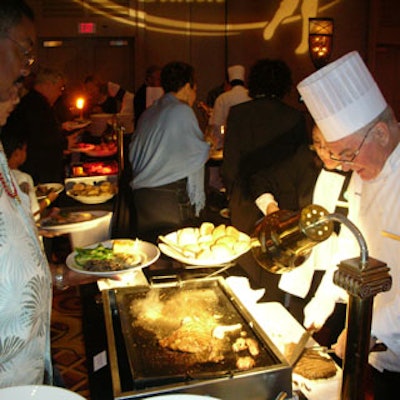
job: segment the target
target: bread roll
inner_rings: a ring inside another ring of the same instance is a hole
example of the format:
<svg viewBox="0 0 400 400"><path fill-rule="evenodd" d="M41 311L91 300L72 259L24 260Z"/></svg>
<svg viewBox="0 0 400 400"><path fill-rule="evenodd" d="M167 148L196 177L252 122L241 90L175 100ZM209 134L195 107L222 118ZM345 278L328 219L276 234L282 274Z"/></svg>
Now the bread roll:
<svg viewBox="0 0 400 400"><path fill-rule="evenodd" d="M196 259L201 260L211 260L213 257L213 255L210 249L208 248L201 250L198 254L196 258Z"/></svg>
<svg viewBox="0 0 400 400"><path fill-rule="evenodd" d="M213 223L209 222L203 222L200 227L200 236L202 236L211 235L215 227Z"/></svg>
<svg viewBox="0 0 400 400"><path fill-rule="evenodd" d="M133 255L133 254L137 253L137 248L136 243L134 240L126 239L117 239L113 241L113 253L116 254L129 254Z"/></svg>
<svg viewBox="0 0 400 400"><path fill-rule="evenodd" d="M190 227L186 227L188 228L184 228L177 231L177 242L179 246L185 246L189 244L195 244L197 243L197 239L199 234L198 229Z"/></svg>
<svg viewBox="0 0 400 400"><path fill-rule="evenodd" d="M232 250L225 244L215 244L211 246L211 249L212 257L217 260L220 259L224 259L228 258L234 254Z"/></svg>
<svg viewBox="0 0 400 400"><path fill-rule="evenodd" d="M183 246L182 251L183 249L183 255L184 253L185 257L191 258L195 258L196 256L202 249L199 244L195 243L194 244L190 244Z"/></svg>
<svg viewBox="0 0 400 400"><path fill-rule="evenodd" d="M250 246L250 242L244 241L236 241L233 247L235 254L240 254L249 250Z"/></svg>
<svg viewBox="0 0 400 400"><path fill-rule="evenodd" d="M205 243L211 243L213 242L213 238L212 234L206 234L208 235L203 235L199 236L197 240L198 244Z"/></svg>
<svg viewBox="0 0 400 400"><path fill-rule="evenodd" d="M100 183L99 187L101 192L105 192L106 193L110 192L111 193L113 189L110 181L104 181Z"/></svg>
<svg viewBox="0 0 400 400"><path fill-rule="evenodd" d="M230 249L233 249L236 242L236 238L233 236L226 235L218 238L215 242L217 244L223 244L227 245Z"/></svg>
<svg viewBox="0 0 400 400"><path fill-rule="evenodd" d="M213 239L214 241L218 239L220 237L225 235L225 232L226 228L225 224L221 224L216 227L215 228L212 233Z"/></svg>
<svg viewBox="0 0 400 400"><path fill-rule="evenodd" d="M236 239L234 240L238 240L240 233L238 229L233 226L227 226L226 229L226 235L231 236L232 236Z"/></svg>
<svg viewBox="0 0 400 400"><path fill-rule="evenodd" d="M81 191L85 189L86 185L85 183L79 182L80 183L75 183L72 188L72 190L77 191Z"/></svg>
<svg viewBox="0 0 400 400"><path fill-rule="evenodd" d="M248 242L249 244L251 240L250 236L242 232L239 232L239 235L237 239L239 241Z"/></svg>

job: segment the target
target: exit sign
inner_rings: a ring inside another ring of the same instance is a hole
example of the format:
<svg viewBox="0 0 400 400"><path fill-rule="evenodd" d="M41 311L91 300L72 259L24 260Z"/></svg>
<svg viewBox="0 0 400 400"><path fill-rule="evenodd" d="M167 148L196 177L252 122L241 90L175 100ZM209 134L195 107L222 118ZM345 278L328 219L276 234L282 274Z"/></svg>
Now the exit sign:
<svg viewBox="0 0 400 400"><path fill-rule="evenodd" d="M92 34L96 33L96 24L92 22L82 22L78 24L78 32L81 34Z"/></svg>

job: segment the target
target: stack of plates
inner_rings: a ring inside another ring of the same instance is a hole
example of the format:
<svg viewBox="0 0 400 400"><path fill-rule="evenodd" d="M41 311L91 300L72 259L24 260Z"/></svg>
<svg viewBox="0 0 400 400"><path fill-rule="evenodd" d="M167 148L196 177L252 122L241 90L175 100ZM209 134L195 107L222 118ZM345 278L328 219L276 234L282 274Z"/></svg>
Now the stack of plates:
<svg viewBox="0 0 400 400"><path fill-rule="evenodd" d="M68 390L58 387L43 385L29 385L25 386L17 386L4 388L0 389L0 398L4 400L72 400L86 400L81 396Z"/></svg>

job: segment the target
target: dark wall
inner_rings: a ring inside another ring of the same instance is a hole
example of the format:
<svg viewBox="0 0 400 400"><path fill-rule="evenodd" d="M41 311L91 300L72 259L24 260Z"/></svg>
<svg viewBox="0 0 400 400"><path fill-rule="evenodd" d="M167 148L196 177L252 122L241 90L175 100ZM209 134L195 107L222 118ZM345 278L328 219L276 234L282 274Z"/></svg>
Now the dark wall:
<svg viewBox="0 0 400 400"><path fill-rule="evenodd" d="M70 0L27 0L36 9L38 33L40 37L79 37L77 30L77 22L88 21L97 22L97 33L93 36L106 37L133 37L135 42L133 49L134 90L141 84L146 66L155 63L161 65L173 59L187 61L196 67L198 82L198 100L204 99L208 90L223 81L226 66L237 63L244 64L248 70L257 58L266 57L282 58L291 66L295 83L299 81L314 70L307 51L297 54L296 50L302 39L302 25L301 10L310 0L187 0L116 0L113 8L99 10L105 14L100 15L83 7L81 2ZM311 3L319 3L316 16L333 17L335 25L333 59L351 50L357 49L364 57L367 51L368 23L368 0L311 0ZM264 28L289 4L296 6L291 15L287 15L276 28L272 37L267 40L263 38ZM297 103L297 96L294 90L289 101Z"/></svg>

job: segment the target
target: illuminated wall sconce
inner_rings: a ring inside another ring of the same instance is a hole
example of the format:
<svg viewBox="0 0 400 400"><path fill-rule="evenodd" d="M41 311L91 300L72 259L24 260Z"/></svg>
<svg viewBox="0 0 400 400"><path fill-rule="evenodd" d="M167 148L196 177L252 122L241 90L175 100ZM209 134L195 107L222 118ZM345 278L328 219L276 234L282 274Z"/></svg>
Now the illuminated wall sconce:
<svg viewBox="0 0 400 400"><path fill-rule="evenodd" d="M328 63L331 55L333 44L333 36L334 22L332 18L309 18L309 54L312 61L316 69L318 69L324 66Z"/></svg>

